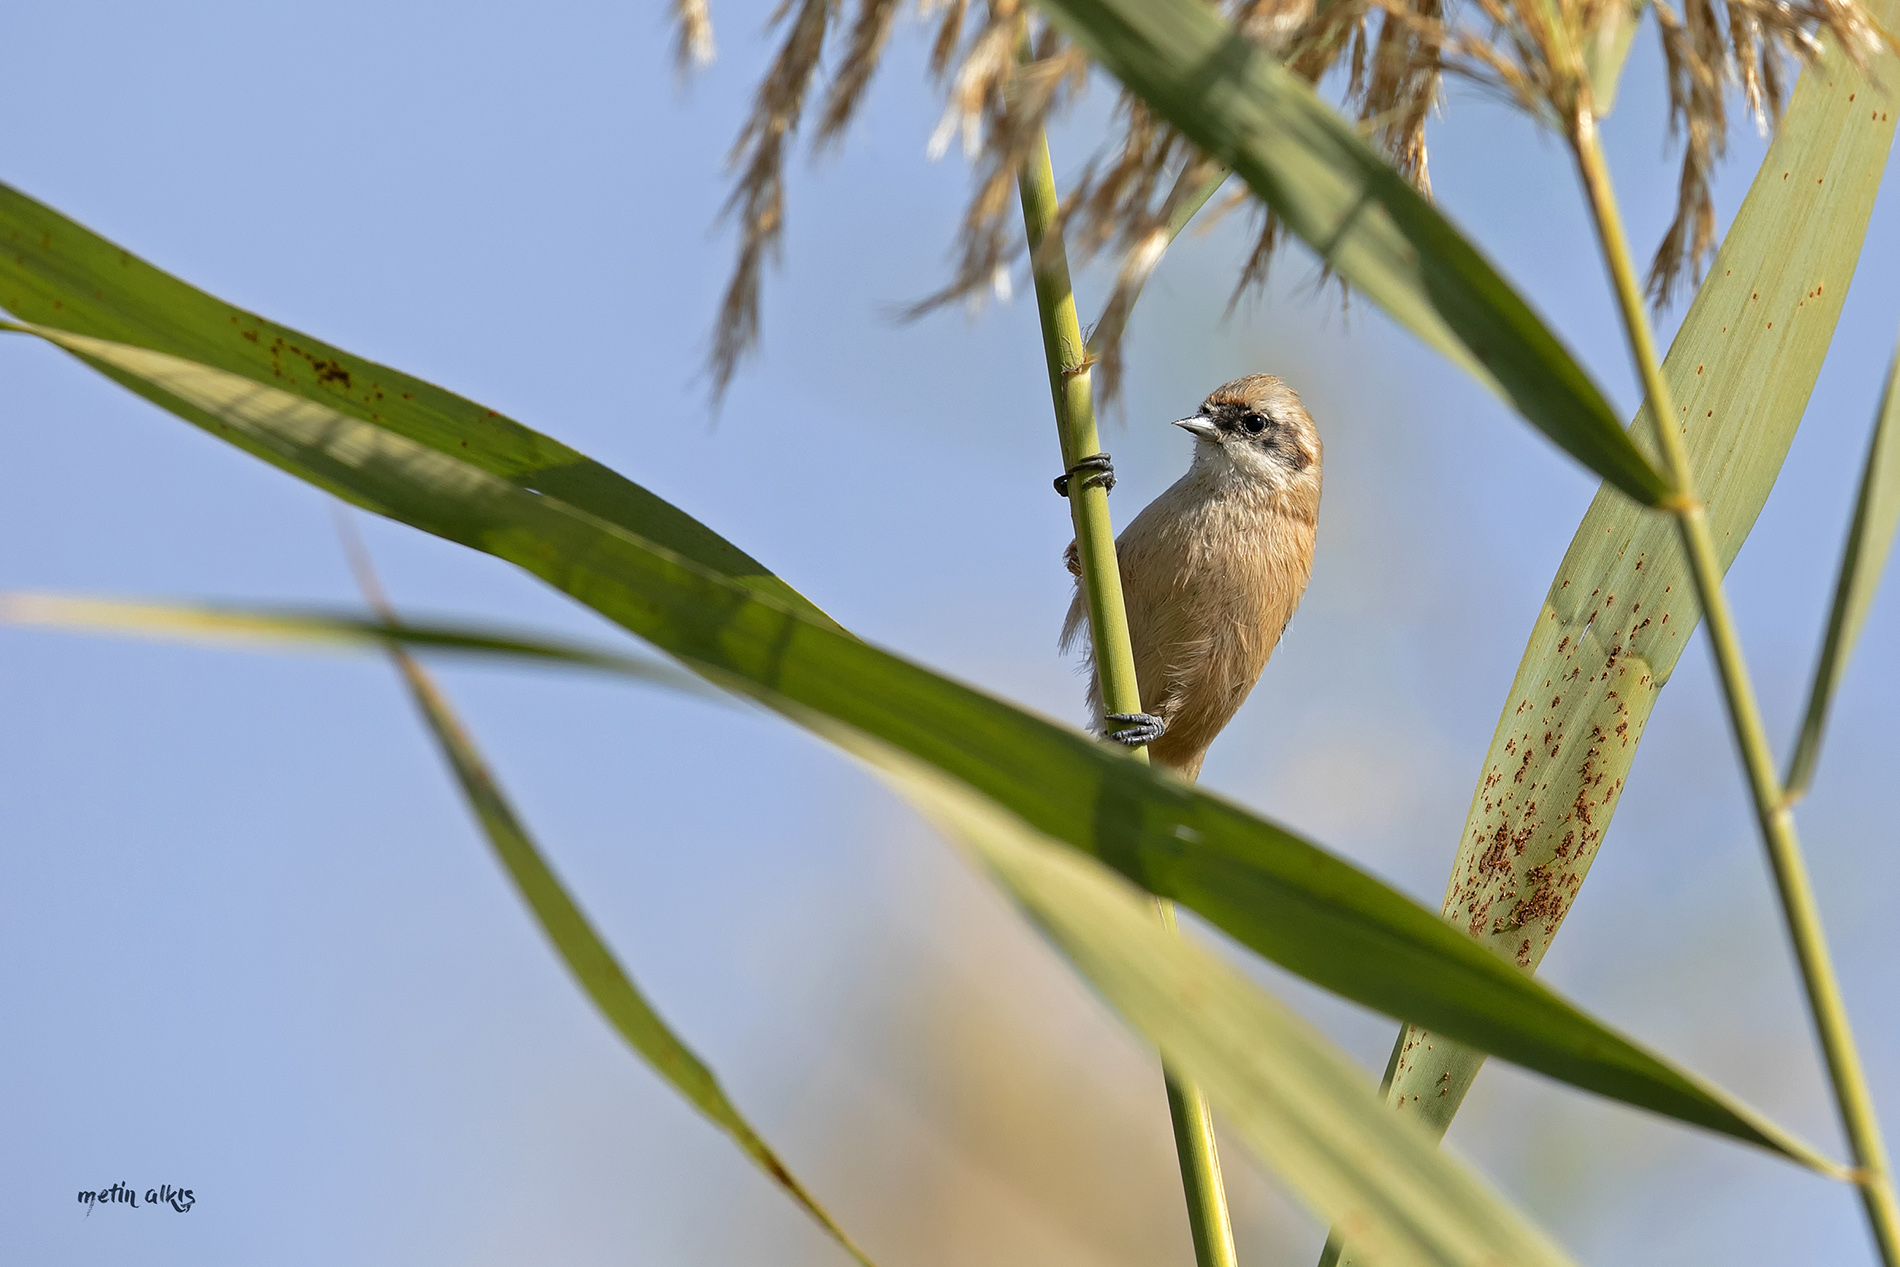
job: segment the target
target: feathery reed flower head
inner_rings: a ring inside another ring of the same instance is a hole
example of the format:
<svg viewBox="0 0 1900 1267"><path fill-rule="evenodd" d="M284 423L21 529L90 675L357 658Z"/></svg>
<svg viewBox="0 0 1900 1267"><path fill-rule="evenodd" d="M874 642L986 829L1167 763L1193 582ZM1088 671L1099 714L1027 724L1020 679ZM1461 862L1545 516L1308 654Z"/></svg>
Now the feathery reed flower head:
<svg viewBox="0 0 1900 1267"><path fill-rule="evenodd" d="M1215 0L1238 31L1310 83L1333 82L1370 142L1422 191L1431 192L1424 129L1448 74L1502 95L1568 136L1595 122L1597 94L1609 89L1645 0ZM948 284L906 310L909 316L1003 290L1024 249L1011 197L1017 172L1052 116L1086 90L1087 58L1052 28L1031 20L1026 0L918 0L917 16L933 26L929 67L946 107L927 149L936 158L958 142L974 169ZM1652 264L1648 288L1654 303L1666 304L1715 247L1709 179L1727 136L1726 90L1735 84L1759 127L1769 127L1782 107L1790 58L1812 56L1825 33L1861 62L1882 37L1857 0L1681 0L1653 0L1669 81L1671 128L1686 137L1676 213ZM779 255L785 214L784 166L808 100L822 85L823 99L813 150L834 147L861 107L901 9L901 0L860 0L848 22L842 0L782 0L771 22L783 35L729 159L738 179L724 212L738 221L739 250L718 318L709 365L716 400L757 338L763 264ZM1080 263L1107 252L1118 258L1115 289L1090 345L1101 397L1111 400L1119 387L1121 337L1135 297L1172 237L1226 176L1224 169L1124 92L1108 139L1063 200L1060 237ZM1253 205L1259 226L1233 298L1261 285L1282 235L1272 213L1243 189L1219 208ZM704 0L673 0L681 66L710 57L713 37ZM827 47L842 43L843 55L828 78L820 66Z"/></svg>
<svg viewBox="0 0 1900 1267"><path fill-rule="evenodd" d="M1728 129L1727 91L1738 86L1747 112L1765 135L1783 109L1791 63L1818 55L1822 35L1833 39L1859 67L1884 38L1858 0L1684 0L1681 13L1667 0L1654 0L1653 9L1665 59L1671 133L1685 139L1675 215L1652 262L1648 283L1650 299L1659 307L1670 303L1685 276L1699 282L1701 266L1716 246L1709 184L1715 163L1724 153ZM1624 48L1642 16L1643 0L1471 0L1472 8L1451 19L1434 19L1410 9L1407 0L1382 0L1388 11L1437 48L1441 70L1502 94L1573 140L1601 114L1596 96L1612 91Z"/></svg>

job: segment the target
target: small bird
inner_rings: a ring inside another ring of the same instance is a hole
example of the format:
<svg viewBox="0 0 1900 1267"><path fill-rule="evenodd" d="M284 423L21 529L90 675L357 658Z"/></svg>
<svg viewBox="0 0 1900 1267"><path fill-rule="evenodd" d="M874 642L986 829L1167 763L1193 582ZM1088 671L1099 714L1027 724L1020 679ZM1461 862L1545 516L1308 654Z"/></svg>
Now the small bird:
<svg viewBox="0 0 1900 1267"><path fill-rule="evenodd" d="M1210 743L1236 713L1257 680L1306 589L1311 569L1321 488L1321 440L1297 393L1275 376L1256 373L1213 390L1194 415L1175 422L1195 436L1191 469L1138 515L1118 537L1117 550L1142 712L1104 716L1091 645L1089 705L1099 727L1124 744L1148 744L1152 760L1191 780L1197 776ZM1077 588L1060 637L1065 653L1087 634L1087 607L1077 549L1072 541L1065 558ZM1088 465L1090 482L1113 482L1105 459Z"/></svg>

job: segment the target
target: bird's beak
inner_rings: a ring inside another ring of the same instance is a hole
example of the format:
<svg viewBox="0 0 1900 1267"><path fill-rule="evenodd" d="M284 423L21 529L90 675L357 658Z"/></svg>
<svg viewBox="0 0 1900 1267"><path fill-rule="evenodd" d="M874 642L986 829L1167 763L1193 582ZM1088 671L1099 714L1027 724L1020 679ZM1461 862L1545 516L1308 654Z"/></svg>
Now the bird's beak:
<svg viewBox="0 0 1900 1267"><path fill-rule="evenodd" d="M1200 415L1196 415L1175 421L1173 425L1183 428L1199 439L1215 442L1219 440L1220 432L1213 422Z"/></svg>

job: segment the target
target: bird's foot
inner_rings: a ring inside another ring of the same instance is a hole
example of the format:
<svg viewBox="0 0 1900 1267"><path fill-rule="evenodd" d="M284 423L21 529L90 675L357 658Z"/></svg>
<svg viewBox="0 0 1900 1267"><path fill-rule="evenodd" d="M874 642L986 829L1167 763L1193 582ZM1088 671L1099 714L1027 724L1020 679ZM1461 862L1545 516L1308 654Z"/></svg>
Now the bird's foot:
<svg viewBox="0 0 1900 1267"><path fill-rule="evenodd" d="M1161 717L1145 713L1116 713L1106 715L1105 721L1118 728L1109 731L1108 737L1125 746L1134 747L1148 745L1162 737L1167 729L1167 722Z"/></svg>
<svg viewBox="0 0 1900 1267"><path fill-rule="evenodd" d="M1116 480L1109 453L1100 453L1080 459L1062 475L1053 480L1055 491L1064 498L1069 497L1070 482L1072 477L1084 475L1081 484L1082 489L1101 486L1105 492L1112 490Z"/></svg>

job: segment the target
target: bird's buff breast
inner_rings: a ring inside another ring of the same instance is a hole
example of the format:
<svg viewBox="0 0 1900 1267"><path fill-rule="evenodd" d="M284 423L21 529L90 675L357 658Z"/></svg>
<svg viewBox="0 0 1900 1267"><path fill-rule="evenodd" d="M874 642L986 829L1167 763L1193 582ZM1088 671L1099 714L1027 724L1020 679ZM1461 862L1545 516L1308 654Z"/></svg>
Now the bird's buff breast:
<svg viewBox="0 0 1900 1267"><path fill-rule="evenodd" d="M1191 498L1177 486L1137 517L1117 544L1143 709L1168 718L1169 730L1151 749L1156 759L1191 774L1215 735L1230 720L1256 682L1303 593L1310 570L1314 532L1312 517L1273 498Z"/></svg>

